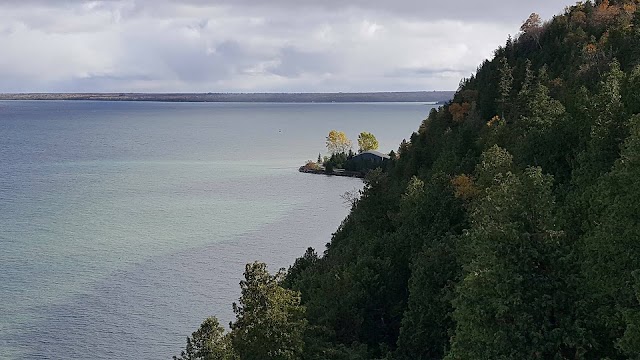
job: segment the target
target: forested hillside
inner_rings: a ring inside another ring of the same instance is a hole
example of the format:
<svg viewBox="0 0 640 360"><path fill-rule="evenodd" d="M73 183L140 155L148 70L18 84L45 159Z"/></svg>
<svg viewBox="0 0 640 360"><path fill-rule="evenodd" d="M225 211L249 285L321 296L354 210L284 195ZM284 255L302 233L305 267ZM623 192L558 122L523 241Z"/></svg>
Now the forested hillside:
<svg viewBox="0 0 640 360"><path fill-rule="evenodd" d="M279 359L640 359L640 0L581 2L544 24L534 15L522 26L522 33L495 51L495 57L481 64L475 75L462 81L453 101L430 114L386 169L369 173L363 193L320 257L311 249L286 272L271 277L260 264L248 265L243 291L231 332L203 342L183 358L206 358L212 349L225 350L212 358Z"/></svg>

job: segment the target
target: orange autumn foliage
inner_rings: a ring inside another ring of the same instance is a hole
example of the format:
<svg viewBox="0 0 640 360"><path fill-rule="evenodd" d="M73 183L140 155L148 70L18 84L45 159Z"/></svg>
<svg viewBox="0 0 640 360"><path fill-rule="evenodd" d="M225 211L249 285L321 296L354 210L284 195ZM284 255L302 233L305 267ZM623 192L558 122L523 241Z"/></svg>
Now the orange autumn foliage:
<svg viewBox="0 0 640 360"><path fill-rule="evenodd" d="M471 104L467 103L469 102L465 102L461 104L455 103L451 104L449 108L449 111L453 117L453 121L456 122L460 123L460 122L464 121L465 117L470 113L471 108Z"/></svg>
<svg viewBox="0 0 640 360"><path fill-rule="evenodd" d="M620 7L614 5L610 5L609 0L605 0L600 3L596 9L594 16L594 20L595 24L599 26L603 26L608 24L615 20L620 13Z"/></svg>
<svg viewBox="0 0 640 360"><path fill-rule="evenodd" d="M495 125L499 124L501 119L499 115L496 115L488 121L487 124L488 127L491 127Z"/></svg>
<svg viewBox="0 0 640 360"><path fill-rule="evenodd" d="M630 15L631 14L635 13L637 9L637 5L633 3L627 3L623 5L623 10L625 13Z"/></svg>
<svg viewBox="0 0 640 360"><path fill-rule="evenodd" d="M587 22L587 18L586 13L580 10L574 12L571 16L571 22L579 26L585 26Z"/></svg>
<svg viewBox="0 0 640 360"><path fill-rule="evenodd" d="M477 195L478 191L474 184L472 179L466 174L462 174L454 177L451 181L451 183L454 188L454 195L458 198L465 200L471 199Z"/></svg>
<svg viewBox="0 0 640 360"><path fill-rule="evenodd" d="M594 44L587 44L583 49L584 54L588 56L594 56L596 53L598 49L596 45Z"/></svg>

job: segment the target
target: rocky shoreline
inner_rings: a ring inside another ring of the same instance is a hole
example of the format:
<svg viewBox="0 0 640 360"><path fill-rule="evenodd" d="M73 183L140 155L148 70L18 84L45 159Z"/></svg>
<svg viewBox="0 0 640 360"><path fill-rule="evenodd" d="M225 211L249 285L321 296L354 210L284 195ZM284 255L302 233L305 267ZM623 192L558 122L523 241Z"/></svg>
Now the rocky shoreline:
<svg viewBox="0 0 640 360"><path fill-rule="evenodd" d="M361 172L352 171L348 171L341 169L336 169L331 172L328 172L324 169L310 169L305 166L301 166L298 172L331 176L353 177L354 178L363 178L366 176Z"/></svg>

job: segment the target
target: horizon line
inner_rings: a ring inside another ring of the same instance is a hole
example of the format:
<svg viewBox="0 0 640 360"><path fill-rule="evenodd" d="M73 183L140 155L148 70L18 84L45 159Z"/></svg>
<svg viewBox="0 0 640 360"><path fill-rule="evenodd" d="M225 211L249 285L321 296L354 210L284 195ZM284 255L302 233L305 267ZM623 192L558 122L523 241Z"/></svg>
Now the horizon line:
<svg viewBox="0 0 640 360"><path fill-rule="evenodd" d="M131 94L158 95L188 95L195 94L200 95L231 94L375 94L398 93L421 93L444 92L454 92L458 90L410 90L406 91L321 91L323 92L308 91L286 92L281 91L241 92L166 92L142 92L120 91L99 92L85 91L75 92L77 91L37 91L15 92L0 92L0 95L12 95L49 94L53 95L76 94L103 94L107 95L122 94L128 95Z"/></svg>

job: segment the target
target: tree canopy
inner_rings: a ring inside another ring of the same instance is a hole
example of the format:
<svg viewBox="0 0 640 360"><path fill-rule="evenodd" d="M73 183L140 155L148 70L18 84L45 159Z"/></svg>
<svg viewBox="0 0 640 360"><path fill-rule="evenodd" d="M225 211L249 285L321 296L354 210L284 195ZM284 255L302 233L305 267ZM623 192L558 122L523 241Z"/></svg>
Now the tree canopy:
<svg viewBox="0 0 640 360"><path fill-rule="evenodd" d="M236 320L230 324L231 331L226 334L216 318L208 318L193 335L187 338L187 345L179 358L174 356L174 360L234 360L238 359L257 360L291 360L300 358L303 348L303 336L306 330L305 308L301 305L299 292L281 287L285 271L279 271L274 275L269 274L264 263L255 262L245 266L244 279L240 282L241 294L238 304L233 303L233 310L236 315Z"/></svg>
<svg viewBox="0 0 640 360"><path fill-rule="evenodd" d="M231 345L230 336L226 334L224 328L219 324L218 319L214 317L210 317L203 322L198 330L192 334L192 336L187 338L187 344L185 349L179 357L175 356L172 358L175 360L237 360L238 358Z"/></svg>
<svg viewBox="0 0 640 360"><path fill-rule="evenodd" d="M368 132L361 132L358 137L358 144L359 148L358 151L360 153L367 151L373 150L377 150L379 146L379 145L378 141L374 135Z"/></svg>
<svg viewBox="0 0 640 360"><path fill-rule="evenodd" d="M335 130L331 130L328 135L326 139L326 146L328 150L331 154L345 153L349 151L352 147L352 142L349 140L344 132Z"/></svg>

